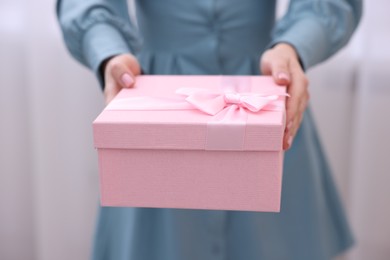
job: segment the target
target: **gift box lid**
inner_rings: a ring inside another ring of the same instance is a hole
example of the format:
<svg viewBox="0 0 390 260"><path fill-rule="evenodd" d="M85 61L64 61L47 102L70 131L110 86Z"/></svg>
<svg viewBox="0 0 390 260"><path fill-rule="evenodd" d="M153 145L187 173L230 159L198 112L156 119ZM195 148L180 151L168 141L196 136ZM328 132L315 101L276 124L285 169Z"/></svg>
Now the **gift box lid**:
<svg viewBox="0 0 390 260"><path fill-rule="evenodd" d="M94 144L96 148L119 149L164 149L187 150L232 150L255 151L281 151L285 124L285 95L286 88L276 85L271 77L266 76L169 76L137 76L135 86L130 89L122 89L114 99L93 122ZM192 103L187 102L194 98L181 95L189 92L199 88L201 93L194 96L202 98L207 91L211 92L212 102L224 100L227 104L222 111L214 114L199 109ZM272 102L256 112L250 103L245 109L234 100L241 98L234 94L248 92L272 98ZM228 113L237 113L239 120L229 118ZM233 94L232 101L226 101L228 96L223 93ZM216 93L222 93L223 97L216 97ZM235 92L230 91L234 88Z"/></svg>

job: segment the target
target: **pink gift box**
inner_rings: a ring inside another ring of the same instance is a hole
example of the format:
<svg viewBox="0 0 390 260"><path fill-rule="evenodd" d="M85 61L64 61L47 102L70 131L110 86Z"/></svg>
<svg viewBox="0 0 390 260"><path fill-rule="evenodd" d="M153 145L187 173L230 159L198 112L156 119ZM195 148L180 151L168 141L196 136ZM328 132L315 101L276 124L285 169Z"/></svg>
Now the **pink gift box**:
<svg viewBox="0 0 390 260"><path fill-rule="evenodd" d="M283 157L282 142L285 125L285 87L276 86L271 77L261 76L138 76L134 88L122 90L97 118L93 124L95 146L98 152L101 200L102 206L177 208L280 212Z"/></svg>

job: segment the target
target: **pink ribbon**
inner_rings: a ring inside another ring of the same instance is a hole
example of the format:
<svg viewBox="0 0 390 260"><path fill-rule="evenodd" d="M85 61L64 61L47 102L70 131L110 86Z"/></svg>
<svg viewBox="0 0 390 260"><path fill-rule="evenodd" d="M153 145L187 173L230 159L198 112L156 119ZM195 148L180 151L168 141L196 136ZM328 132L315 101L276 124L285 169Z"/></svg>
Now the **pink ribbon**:
<svg viewBox="0 0 390 260"><path fill-rule="evenodd" d="M284 108L283 101L278 100L279 96L288 96L288 94L273 94L245 92L241 92L235 91L236 87L232 89L227 86L222 86L222 90L216 91L208 89L196 88L180 88L176 90L177 98L155 97L146 96L117 99L113 100L106 108L106 110L199 110L209 115L213 116L207 125L206 150L243 150L246 124L248 111L256 113L262 110L269 111L282 111Z"/></svg>
<svg viewBox="0 0 390 260"><path fill-rule="evenodd" d="M197 109L206 113L210 115L215 115L217 114L227 107L234 105L236 107L247 109L252 112L258 112L273 101L276 101L280 95L268 95L252 93L240 93L232 91L212 91L207 89L191 88L180 88L175 92L181 95L186 96L185 100L192 105ZM275 104L272 109L268 106L267 110L275 110Z"/></svg>

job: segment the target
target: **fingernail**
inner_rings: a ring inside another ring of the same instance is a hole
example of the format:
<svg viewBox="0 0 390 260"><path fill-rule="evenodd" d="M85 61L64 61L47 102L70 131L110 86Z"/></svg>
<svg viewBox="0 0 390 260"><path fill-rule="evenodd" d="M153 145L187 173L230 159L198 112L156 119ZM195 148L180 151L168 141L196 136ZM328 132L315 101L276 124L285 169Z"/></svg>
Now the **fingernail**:
<svg viewBox="0 0 390 260"><path fill-rule="evenodd" d="M294 137L290 136L287 142L287 143L290 148L293 140L293 138Z"/></svg>
<svg viewBox="0 0 390 260"><path fill-rule="evenodd" d="M283 72L280 73L279 72L277 76L279 80L282 80L289 81L289 75Z"/></svg>
<svg viewBox="0 0 390 260"><path fill-rule="evenodd" d="M293 123L292 119L287 125L287 131L290 131L293 124Z"/></svg>
<svg viewBox="0 0 390 260"><path fill-rule="evenodd" d="M127 87L130 87L134 82L134 81L130 75L126 73L122 75L121 78L122 83Z"/></svg>

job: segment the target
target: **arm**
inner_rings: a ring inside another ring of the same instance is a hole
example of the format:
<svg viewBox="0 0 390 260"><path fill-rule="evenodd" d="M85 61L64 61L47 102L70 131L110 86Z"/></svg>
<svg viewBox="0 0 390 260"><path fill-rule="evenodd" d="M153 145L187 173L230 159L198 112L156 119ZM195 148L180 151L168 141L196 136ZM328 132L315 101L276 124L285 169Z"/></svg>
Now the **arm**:
<svg viewBox="0 0 390 260"><path fill-rule="evenodd" d="M304 70L326 59L343 47L347 43L358 24L361 17L362 7L361 0L291 0L289 8L286 14L276 25L274 31L273 39L270 45L272 48L268 50L262 55L260 67L263 74L270 75L274 77L276 83L282 85L287 85L290 96L287 101L287 111L286 126L284 140L284 149L289 149L301 123L307 104L309 98L308 83Z"/></svg>
<svg viewBox="0 0 390 260"><path fill-rule="evenodd" d="M362 0L291 0L287 13L275 26L271 46L281 42L287 43L294 47L305 70L323 61L328 58L346 45L357 26L360 20L362 12Z"/></svg>
<svg viewBox="0 0 390 260"><path fill-rule="evenodd" d="M104 61L111 57L121 54L126 54L131 57L136 61L134 57L129 54L136 52L140 45L138 41L136 30L130 22L128 11L127 0L58 0L56 8L58 18L67 47L74 58L91 69L97 76L102 86L107 84L104 83L103 77L106 73L100 73L100 68ZM123 74L127 68L120 68L116 65L112 67L116 70L116 74ZM128 77L122 78L129 83Z"/></svg>

